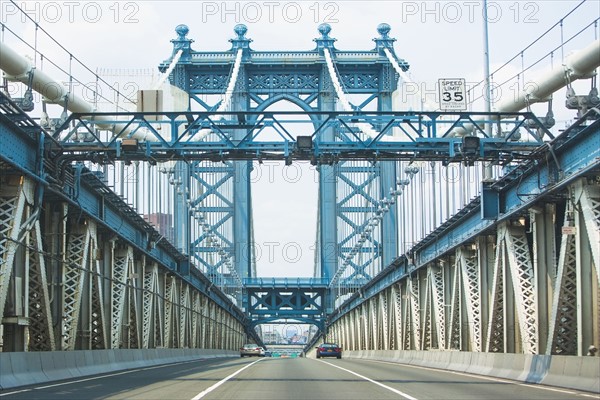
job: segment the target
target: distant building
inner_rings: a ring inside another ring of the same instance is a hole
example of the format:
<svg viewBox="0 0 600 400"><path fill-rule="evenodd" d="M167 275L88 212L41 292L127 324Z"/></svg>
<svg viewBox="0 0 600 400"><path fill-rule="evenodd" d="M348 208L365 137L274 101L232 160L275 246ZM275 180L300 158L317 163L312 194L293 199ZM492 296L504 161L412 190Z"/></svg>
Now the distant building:
<svg viewBox="0 0 600 400"><path fill-rule="evenodd" d="M154 226L160 234L172 242L173 240L173 229L172 222L173 218L171 214L159 213L153 213L144 215L144 219Z"/></svg>

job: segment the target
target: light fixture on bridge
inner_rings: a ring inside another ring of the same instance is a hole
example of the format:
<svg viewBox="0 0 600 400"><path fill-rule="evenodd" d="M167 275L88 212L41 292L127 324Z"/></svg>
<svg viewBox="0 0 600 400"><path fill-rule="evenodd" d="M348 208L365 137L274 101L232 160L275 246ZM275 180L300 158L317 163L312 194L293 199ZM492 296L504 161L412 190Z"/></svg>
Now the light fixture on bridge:
<svg viewBox="0 0 600 400"><path fill-rule="evenodd" d="M480 146L480 138L476 136L464 136L462 140L462 153L465 155L474 156L478 154Z"/></svg>
<svg viewBox="0 0 600 400"><path fill-rule="evenodd" d="M123 151L136 151L138 147L138 140L133 138L126 138L128 139L123 139L121 143L121 147Z"/></svg>
<svg viewBox="0 0 600 400"><path fill-rule="evenodd" d="M307 151L312 149L313 145L313 141L312 136L298 136L296 140L298 150L303 151Z"/></svg>

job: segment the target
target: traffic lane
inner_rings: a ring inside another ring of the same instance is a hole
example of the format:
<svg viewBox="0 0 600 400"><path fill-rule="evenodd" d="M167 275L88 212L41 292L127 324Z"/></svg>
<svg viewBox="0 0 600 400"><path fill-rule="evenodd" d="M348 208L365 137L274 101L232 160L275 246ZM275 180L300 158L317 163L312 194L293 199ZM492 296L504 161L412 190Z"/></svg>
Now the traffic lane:
<svg viewBox="0 0 600 400"><path fill-rule="evenodd" d="M329 363L333 366L342 367L370 378L394 388L419 400L430 399L465 399L482 400L486 399L537 400L555 400L600 398L597 394L553 387L528 384L496 378L468 374L388 362L371 360L351 359L344 359L340 360L313 360L316 362Z"/></svg>
<svg viewBox="0 0 600 400"><path fill-rule="evenodd" d="M155 366L89 377L75 378L69 380L53 383L48 383L13 389L0 391L0 400L31 400L35 399L44 400L125 399L154 400L175 399L189 400L199 392L209 387L237 370L258 360L254 358L202 359L187 362Z"/></svg>
<svg viewBox="0 0 600 400"><path fill-rule="evenodd" d="M520 384L513 382L391 363L362 360L312 359L236 359L205 360L158 366L53 384L40 385L15 391L0 392L1 399L135 399L230 399L234 398L247 399L387 399L391 398L420 399L549 399L598 398L598 395L587 393Z"/></svg>
<svg viewBox="0 0 600 400"><path fill-rule="evenodd" d="M304 400L335 399L354 400L377 399L397 399L402 398L397 393L349 373L333 367L325 363L319 363L312 359L300 358L269 358L245 370L213 390L207 393L199 393L194 400L229 400L233 399L262 400L293 400L300 399Z"/></svg>

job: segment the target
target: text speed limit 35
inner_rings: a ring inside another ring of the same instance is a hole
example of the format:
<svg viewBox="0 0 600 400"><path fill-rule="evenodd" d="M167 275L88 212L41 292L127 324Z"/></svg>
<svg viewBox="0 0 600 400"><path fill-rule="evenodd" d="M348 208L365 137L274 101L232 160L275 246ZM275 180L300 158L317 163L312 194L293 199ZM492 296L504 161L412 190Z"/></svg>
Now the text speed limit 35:
<svg viewBox="0 0 600 400"><path fill-rule="evenodd" d="M465 79L460 78L452 79L447 78L438 80L439 91L440 97L439 96L440 109L443 111L463 111L467 110L466 89L466 84Z"/></svg>

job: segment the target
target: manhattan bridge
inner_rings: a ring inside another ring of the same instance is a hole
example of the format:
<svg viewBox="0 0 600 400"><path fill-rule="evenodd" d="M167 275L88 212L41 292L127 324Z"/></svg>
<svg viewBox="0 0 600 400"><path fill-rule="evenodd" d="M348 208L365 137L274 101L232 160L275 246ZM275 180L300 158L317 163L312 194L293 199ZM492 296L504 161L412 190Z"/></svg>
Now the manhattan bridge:
<svg viewBox="0 0 600 400"><path fill-rule="evenodd" d="M250 31L243 23L235 26L226 51L195 51L192 38L199 27L176 26L170 55L158 67L162 81L138 92L128 108L123 100L109 112L72 92L73 75L66 84L43 72L43 50L32 42L33 61L1 41L0 136L0 344L1 353L144 349L198 349L235 352L246 342L264 343L262 325L292 323L311 325L307 352L322 340L340 342L348 352L378 351L453 352L581 357L600 342L600 104L596 83L600 46L597 38L564 59L561 65L522 89L518 96L494 104L494 111L434 106L417 112L398 108L394 97L409 78L410 60L395 50L389 25L381 23L371 50L339 50L333 28L327 24L318 25L312 49L304 51L254 51ZM318 210L313 277L257 277L251 174L255 166L265 161L311 165L318 173ZM555 129L553 108L567 108L573 118L565 129ZM572 84L585 81L590 92L575 94ZM532 105L548 105L546 113L532 112ZM551 95L566 87L566 100ZM459 103L473 94L456 91ZM2 23L3 36L14 32Z"/></svg>

